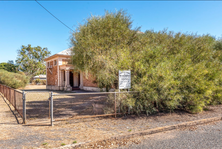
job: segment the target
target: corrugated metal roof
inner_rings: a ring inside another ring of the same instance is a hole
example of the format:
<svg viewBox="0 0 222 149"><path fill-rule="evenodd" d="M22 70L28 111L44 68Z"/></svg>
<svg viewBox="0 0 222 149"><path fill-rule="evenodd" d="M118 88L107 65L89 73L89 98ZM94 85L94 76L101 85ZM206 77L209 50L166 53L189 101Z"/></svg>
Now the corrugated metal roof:
<svg viewBox="0 0 222 149"><path fill-rule="evenodd" d="M63 55L71 55L71 51L72 53L71 49L74 47L70 47L72 48L69 48L58 53L56 54Z"/></svg>
<svg viewBox="0 0 222 149"><path fill-rule="evenodd" d="M33 78L46 78L46 75L36 75L38 76L34 76Z"/></svg>

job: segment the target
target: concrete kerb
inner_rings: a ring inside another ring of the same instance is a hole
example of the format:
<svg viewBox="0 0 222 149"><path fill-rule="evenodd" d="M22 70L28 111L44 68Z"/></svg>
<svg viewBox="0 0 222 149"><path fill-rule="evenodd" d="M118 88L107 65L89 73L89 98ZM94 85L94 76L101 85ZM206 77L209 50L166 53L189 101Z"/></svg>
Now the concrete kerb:
<svg viewBox="0 0 222 149"><path fill-rule="evenodd" d="M137 132L130 134L118 136L109 138L109 139L95 141L89 142L80 142L82 143L68 145L56 148L57 149L66 149L75 148L79 148L84 146L93 145L99 142L105 142L109 141L109 142L117 140L130 139L130 138L142 136L149 135L162 132L173 130L177 129L186 128L193 126L205 124L222 120L222 117L212 117L214 118L210 118L198 120L186 122L174 125L167 126L161 127L159 127L151 129L144 131Z"/></svg>

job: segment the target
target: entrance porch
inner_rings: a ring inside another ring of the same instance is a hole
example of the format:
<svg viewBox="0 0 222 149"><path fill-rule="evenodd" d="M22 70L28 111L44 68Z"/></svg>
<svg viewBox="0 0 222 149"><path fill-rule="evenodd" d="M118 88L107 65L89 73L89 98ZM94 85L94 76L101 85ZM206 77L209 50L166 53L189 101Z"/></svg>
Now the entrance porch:
<svg viewBox="0 0 222 149"><path fill-rule="evenodd" d="M83 85L82 77L82 73L81 72L73 71L75 70L71 67L67 67L67 66L64 68L60 66L59 73L59 90L64 90L69 91L82 89Z"/></svg>

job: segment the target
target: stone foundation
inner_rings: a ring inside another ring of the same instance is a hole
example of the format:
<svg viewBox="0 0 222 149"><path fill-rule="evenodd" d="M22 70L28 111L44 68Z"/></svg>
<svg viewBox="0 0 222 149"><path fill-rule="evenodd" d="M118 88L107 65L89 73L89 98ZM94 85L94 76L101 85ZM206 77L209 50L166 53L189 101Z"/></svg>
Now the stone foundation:
<svg viewBox="0 0 222 149"><path fill-rule="evenodd" d="M47 85L46 88L46 89L51 90L59 90L68 91L72 91L72 87L67 87L55 86L51 86ZM88 87L84 86L81 88L80 89L88 91L103 92L107 91L106 90L105 88L101 89L97 87ZM113 89L108 90L111 92L112 92L116 91Z"/></svg>
<svg viewBox="0 0 222 149"><path fill-rule="evenodd" d="M47 84L46 89L51 90L60 90L60 87L56 86L52 86L48 85Z"/></svg>
<svg viewBox="0 0 222 149"><path fill-rule="evenodd" d="M88 91L102 92L105 92L106 90L104 87L103 89L96 87L89 87L83 86L83 88L81 89ZM111 89L108 91L113 92L115 91L115 89Z"/></svg>

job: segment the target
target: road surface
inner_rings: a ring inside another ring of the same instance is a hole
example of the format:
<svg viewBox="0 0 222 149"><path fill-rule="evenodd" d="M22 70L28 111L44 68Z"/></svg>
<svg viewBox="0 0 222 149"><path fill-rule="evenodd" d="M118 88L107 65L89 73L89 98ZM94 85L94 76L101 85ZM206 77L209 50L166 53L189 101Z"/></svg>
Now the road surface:
<svg viewBox="0 0 222 149"><path fill-rule="evenodd" d="M117 148L120 149L222 149L222 121L217 122L204 125L197 126L189 128L175 130L162 133L155 134L143 137L143 139L141 139L141 143L137 144L131 144L127 146Z"/></svg>

